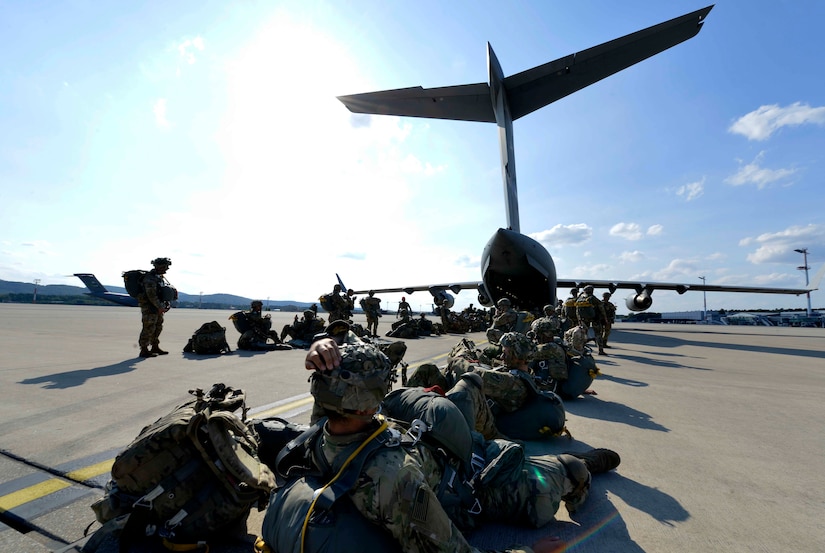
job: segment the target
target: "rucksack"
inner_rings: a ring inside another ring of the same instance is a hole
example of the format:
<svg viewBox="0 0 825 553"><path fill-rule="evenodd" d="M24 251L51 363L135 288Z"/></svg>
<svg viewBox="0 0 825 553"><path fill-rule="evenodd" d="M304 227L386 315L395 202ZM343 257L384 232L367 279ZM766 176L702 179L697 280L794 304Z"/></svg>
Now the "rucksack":
<svg viewBox="0 0 825 553"><path fill-rule="evenodd" d="M333 301L333 293L329 293L323 295L319 297L319 302L322 308L328 312L332 312L335 307Z"/></svg>
<svg viewBox="0 0 825 553"><path fill-rule="evenodd" d="M565 424L566 420L566 412L561 398L554 392L539 390L530 376L518 371L513 371L526 382L529 396L525 404L514 411L497 413L495 417L496 426L502 433L513 439L522 440L541 440L570 433Z"/></svg>
<svg viewBox="0 0 825 553"><path fill-rule="evenodd" d="M193 335L183 350L185 353L210 354L216 354L231 353L231 349L226 340L226 329L220 325L216 320L208 323L204 323Z"/></svg>
<svg viewBox="0 0 825 553"><path fill-rule="evenodd" d="M586 296L582 297L580 296L575 303L579 319L585 322L589 322L595 320L596 316L596 309L592 300L593 296Z"/></svg>
<svg viewBox="0 0 825 553"><path fill-rule="evenodd" d="M228 319L232 321L235 328L241 335L253 328L249 321L247 317L247 312L241 311L230 316Z"/></svg>
<svg viewBox="0 0 825 553"><path fill-rule="evenodd" d="M114 461L105 496L91 505L98 520L104 527L127 517L120 539L123 544L139 537L155 535L171 544L191 544L215 538L224 538L233 531L246 535L246 519L253 505L262 511L275 484L274 474L257 459L257 439L242 420L246 410L244 392L216 383L208 393L198 389L189 391L195 397L143 429L137 437ZM243 410L241 417L233 413L237 409Z"/></svg>
<svg viewBox="0 0 825 553"><path fill-rule="evenodd" d="M600 374L599 370L593 357L588 353L576 356L566 356L567 364L567 379L559 379L555 392L565 399L575 399L590 387L595 377Z"/></svg>
<svg viewBox="0 0 825 553"><path fill-rule="evenodd" d="M132 298L137 298L144 293L143 286L143 280L148 271L142 270L130 270L122 273L123 278L126 291Z"/></svg>

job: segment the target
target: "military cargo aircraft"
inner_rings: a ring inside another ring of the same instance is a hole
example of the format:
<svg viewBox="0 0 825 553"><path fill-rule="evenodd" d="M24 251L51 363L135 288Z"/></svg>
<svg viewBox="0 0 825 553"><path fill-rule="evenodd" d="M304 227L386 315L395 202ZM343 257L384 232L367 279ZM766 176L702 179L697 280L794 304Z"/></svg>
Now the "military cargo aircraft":
<svg viewBox="0 0 825 553"><path fill-rule="evenodd" d="M94 274L86 273L75 273L74 276L79 277L90 291L87 295L107 300L120 305L136 307L138 304L137 299L123 293L110 292L103 284L101 284Z"/></svg>
<svg viewBox="0 0 825 553"><path fill-rule="evenodd" d="M374 288L375 293L429 291L437 303L447 302L448 307L453 305L453 295L464 289L477 289L479 304L490 307L500 298L507 297L522 310L540 310L544 305L555 304L557 287L581 287L588 284L609 290L626 289L634 291L625 301L629 311L645 311L652 306L653 290L673 290L680 294L689 291L763 293L800 295L815 289L816 283L804 289L682 284L673 283L600 280L558 279L552 256L541 244L520 232L512 122L517 119L695 36L701 29L713 5L510 76L505 77L491 45L487 43L488 82L426 89L414 87L342 96L337 97L352 113L376 114L496 123L499 129L501 165L504 186L507 228L499 228L484 248L481 260L482 281L389 288Z"/></svg>

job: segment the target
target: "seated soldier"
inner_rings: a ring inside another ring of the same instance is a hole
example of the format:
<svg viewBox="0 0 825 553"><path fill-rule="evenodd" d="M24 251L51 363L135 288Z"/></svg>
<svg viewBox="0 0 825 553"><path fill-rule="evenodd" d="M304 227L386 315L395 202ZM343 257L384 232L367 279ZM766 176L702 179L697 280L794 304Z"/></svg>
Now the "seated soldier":
<svg viewBox="0 0 825 553"><path fill-rule="evenodd" d="M488 340L492 343L497 343L503 334L515 330L515 326L518 319L518 313L512 307L510 299L505 297L500 299L496 303L496 308L492 324L487 333Z"/></svg>
<svg viewBox="0 0 825 553"><path fill-rule="evenodd" d="M250 351L262 351L278 349L291 349L290 347L282 343L276 331L271 330L271 318L269 314L262 316L262 304L261 300L255 300L251 302L250 310L234 314L230 318L238 329L244 329L237 343L238 349ZM274 343L268 343L269 339ZM240 322L241 317L244 323Z"/></svg>
<svg viewBox="0 0 825 553"><path fill-rule="evenodd" d="M308 309L304 311L301 319L296 315L292 325L286 325L283 329L280 336L281 340L285 340L288 335L292 339L288 342L292 345L299 347L309 347L315 335L323 331L325 326L325 322L323 318L318 318L313 310Z"/></svg>
<svg viewBox="0 0 825 553"><path fill-rule="evenodd" d="M312 550L311 545L326 540L358 539L358 550L451 553L457 551L475 553L480 551L468 543L460 528L472 528L475 519L542 527L552 521L562 500L570 513L579 508L588 496L592 474L612 470L621 462L617 453L607 450L594 450L584 453L526 456L519 445L499 440L482 444L488 459L496 459L503 450L509 450L507 465L486 471L488 461L459 468L458 481L449 480L470 495L458 501L440 501L449 492L445 483L445 451L425 446L423 442L402 441L396 427L377 412L389 388L390 362L369 344L337 346L333 340L322 340L313 344L304 364L313 371L311 393L328 416L296 440L277 468L283 484L272 496L262 527L263 539L271 550ZM556 550L557 540L545 538L533 546L536 552ZM472 502L480 508L469 511L463 506ZM534 551L528 547L517 547L507 551ZM326 508L330 514L318 516ZM472 488L463 483L474 481ZM370 452L362 457L361 450Z"/></svg>

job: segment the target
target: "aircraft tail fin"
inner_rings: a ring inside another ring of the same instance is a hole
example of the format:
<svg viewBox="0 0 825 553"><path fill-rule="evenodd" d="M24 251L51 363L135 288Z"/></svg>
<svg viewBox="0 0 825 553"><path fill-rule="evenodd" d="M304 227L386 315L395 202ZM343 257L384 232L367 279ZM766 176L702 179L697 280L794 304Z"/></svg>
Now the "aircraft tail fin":
<svg viewBox="0 0 825 553"><path fill-rule="evenodd" d="M825 275L825 263L820 269L814 276L807 288L808 291L818 290L821 281Z"/></svg>
<svg viewBox="0 0 825 553"><path fill-rule="evenodd" d="M348 290L346 286L344 284L340 276L336 272L336 277L339 284L344 292L345 292Z"/></svg>
<svg viewBox="0 0 825 553"><path fill-rule="evenodd" d="M93 294L99 294L108 292L107 288L101 284L94 274L86 273L77 273L73 275L78 277L86 286Z"/></svg>

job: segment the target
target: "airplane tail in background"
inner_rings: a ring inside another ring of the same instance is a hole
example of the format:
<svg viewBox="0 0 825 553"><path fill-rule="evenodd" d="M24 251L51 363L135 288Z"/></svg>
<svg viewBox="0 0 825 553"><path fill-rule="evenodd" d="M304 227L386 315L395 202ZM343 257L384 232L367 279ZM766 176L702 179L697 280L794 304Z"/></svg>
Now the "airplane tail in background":
<svg viewBox="0 0 825 553"><path fill-rule="evenodd" d="M86 286L93 294L100 294L108 292L107 288L101 284L94 274L86 273L77 273L73 276L79 277Z"/></svg>

